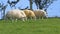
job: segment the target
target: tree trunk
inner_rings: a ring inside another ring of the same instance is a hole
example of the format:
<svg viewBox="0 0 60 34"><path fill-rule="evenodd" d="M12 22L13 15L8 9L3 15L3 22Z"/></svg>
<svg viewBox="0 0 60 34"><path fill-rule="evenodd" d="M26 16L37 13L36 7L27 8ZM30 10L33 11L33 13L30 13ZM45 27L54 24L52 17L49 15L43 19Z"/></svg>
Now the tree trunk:
<svg viewBox="0 0 60 34"><path fill-rule="evenodd" d="M30 0L30 8L32 11L32 0Z"/></svg>
<svg viewBox="0 0 60 34"><path fill-rule="evenodd" d="M5 19L5 10L3 10L3 19Z"/></svg>

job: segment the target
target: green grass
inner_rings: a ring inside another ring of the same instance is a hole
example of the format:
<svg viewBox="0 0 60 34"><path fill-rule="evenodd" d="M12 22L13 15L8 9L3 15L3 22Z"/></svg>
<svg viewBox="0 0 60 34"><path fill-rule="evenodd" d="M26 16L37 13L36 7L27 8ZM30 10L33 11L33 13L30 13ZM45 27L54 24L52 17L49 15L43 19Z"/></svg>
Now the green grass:
<svg viewBox="0 0 60 34"><path fill-rule="evenodd" d="M1 20L0 21L0 34L60 34L60 19L56 18L52 18L50 19L46 19L40 20L42 19L38 20L35 20L37 21L33 20L25 21L25 22L18 20L18 22L12 22L8 20L7 21Z"/></svg>

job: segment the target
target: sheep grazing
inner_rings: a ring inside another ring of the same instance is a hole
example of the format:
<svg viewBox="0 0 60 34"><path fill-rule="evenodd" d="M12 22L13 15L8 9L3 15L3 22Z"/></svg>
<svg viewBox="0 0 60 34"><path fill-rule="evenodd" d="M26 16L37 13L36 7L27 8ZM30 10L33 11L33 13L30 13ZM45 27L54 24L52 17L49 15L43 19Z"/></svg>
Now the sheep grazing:
<svg viewBox="0 0 60 34"><path fill-rule="evenodd" d="M42 18L42 19L46 17L47 19L47 13L43 10L34 10L35 15L38 19Z"/></svg>
<svg viewBox="0 0 60 34"><path fill-rule="evenodd" d="M30 19L28 18L32 19L36 20L36 17L33 11L31 10L25 9L27 10L24 10L25 13L28 19Z"/></svg>
<svg viewBox="0 0 60 34"><path fill-rule="evenodd" d="M25 18L26 20L26 16L24 12L24 11L16 9L12 10L11 10L7 12L6 17L6 18L11 19L19 19L23 21L24 21Z"/></svg>

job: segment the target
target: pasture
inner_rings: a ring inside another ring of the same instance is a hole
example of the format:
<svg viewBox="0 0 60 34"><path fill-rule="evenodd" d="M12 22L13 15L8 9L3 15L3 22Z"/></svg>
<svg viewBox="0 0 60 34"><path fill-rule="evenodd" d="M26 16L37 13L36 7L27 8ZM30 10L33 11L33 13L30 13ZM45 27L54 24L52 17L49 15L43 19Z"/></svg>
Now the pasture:
<svg viewBox="0 0 60 34"><path fill-rule="evenodd" d="M24 22L19 20L17 21L19 22L13 22L12 24L10 20L4 21L5 20L0 20L0 34L60 34L60 19L58 18L51 18L49 19L42 19L44 20L40 19L41 20L37 19L36 21L34 20L29 20Z"/></svg>

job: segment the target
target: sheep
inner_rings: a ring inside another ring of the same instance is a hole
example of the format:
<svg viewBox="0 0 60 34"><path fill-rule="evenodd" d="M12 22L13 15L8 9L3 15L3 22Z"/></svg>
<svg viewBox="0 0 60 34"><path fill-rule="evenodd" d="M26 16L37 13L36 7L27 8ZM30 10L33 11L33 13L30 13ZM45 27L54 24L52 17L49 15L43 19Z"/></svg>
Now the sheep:
<svg viewBox="0 0 60 34"><path fill-rule="evenodd" d="M39 11L45 12L44 13L44 17L47 18L48 18L48 13L46 11L42 10Z"/></svg>
<svg viewBox="0 0 60 34"><path fill-rule="evenodd" d="M36 20L36 17L33 11L31 10L26 9L22 11L26 12L25 13L28 19L30 18L32 21L32 19Z"/></svg>
<svg viewBox="0 0 60 34"><path fill-rule="evenodd" d="M6 13L6 18L11 19L15 19L15 20L19 19L23 21L24 21L24 20L26 17L25 13L24 12L24 11L16 9L12 10L11 10Z"/></svg>
<svg viewBox="0 0 60 34"><path fill-rule="evenodd" d="M35 15L38 19L42 18L43 19L45 17L47 17L47 13L43 10L34 10Z"/></svg>

